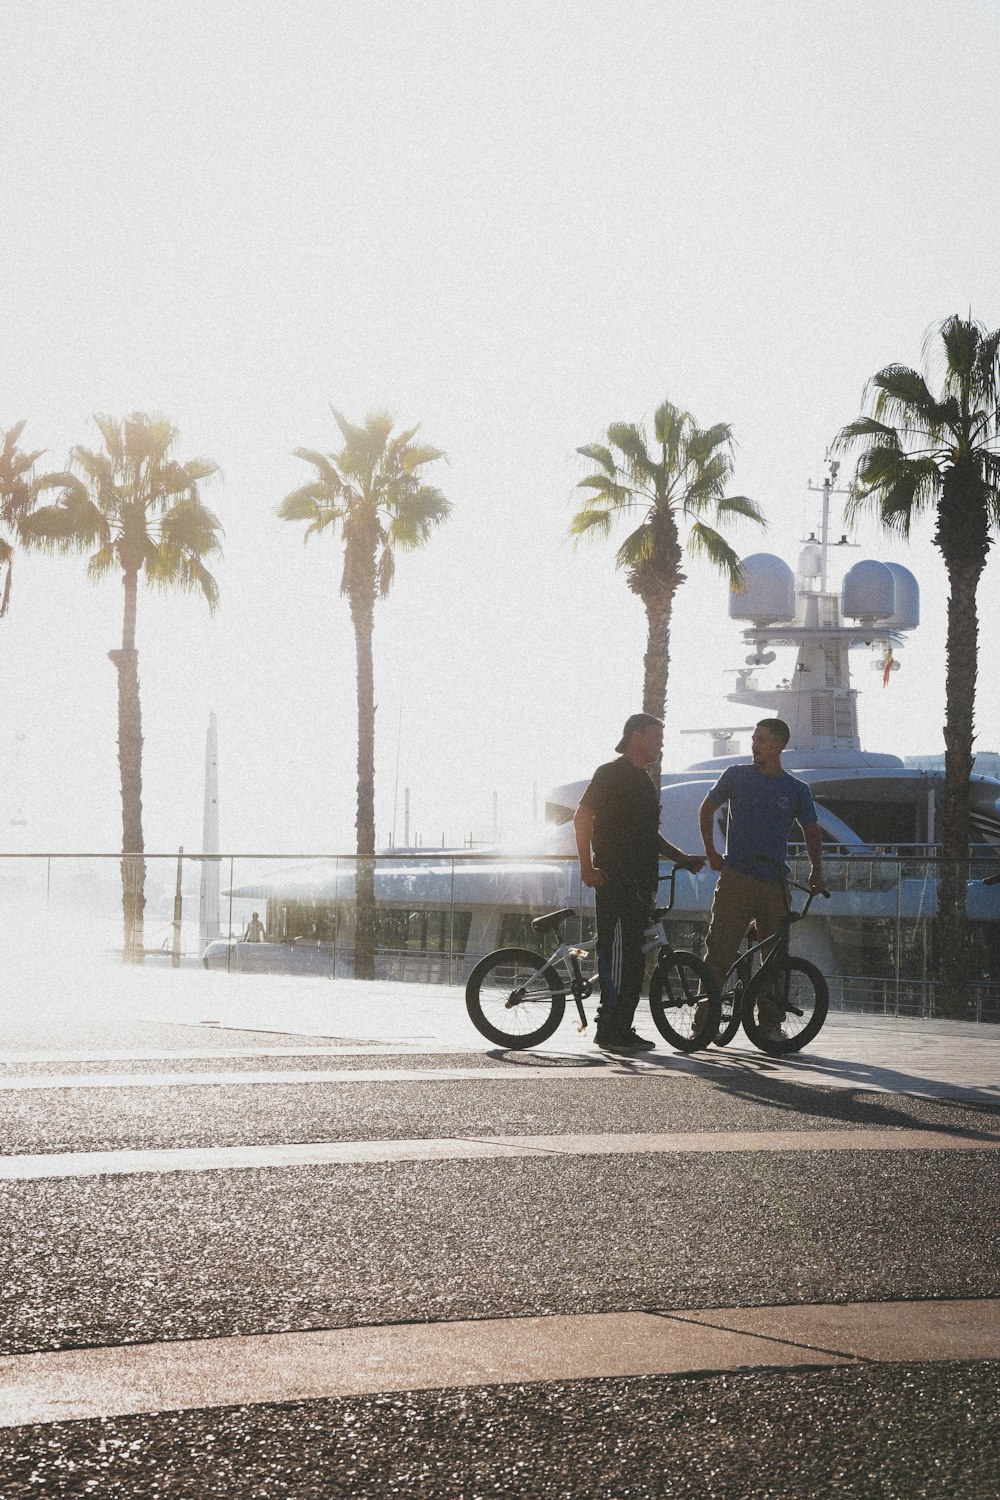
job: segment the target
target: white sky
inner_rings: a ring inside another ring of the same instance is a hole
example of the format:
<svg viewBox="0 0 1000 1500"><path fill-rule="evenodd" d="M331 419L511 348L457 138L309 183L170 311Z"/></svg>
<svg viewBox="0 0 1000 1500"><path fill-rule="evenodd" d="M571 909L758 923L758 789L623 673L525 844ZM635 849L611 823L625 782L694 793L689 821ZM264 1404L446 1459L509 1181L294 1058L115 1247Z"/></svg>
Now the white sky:
<svg viewBox="0 0 1000 1500"><path fill-rule="evenodd" d="M412 824L428 841L489 823L495 789L503 822L530 816L533 789L585 775L611 753L625 715L639 706L645 618L602 545L575 552L564 540L583 463L573 453L614 420L647 417L666 395L706 423L730 420L739 442L734 490L753 496L772 520L771 536L735 535L741 551L776 550L792 562L817 517L803 502L836 429L858 414L866 378L890 360L918 364L925 328L956 310L998 325L1000 16L992 0L844 0L804 6L796 0L509 0L497 5L441 0L245 0L240 4L4 0L0 121L0 427L28 417L24 440L59 468L74 441L98 445L93 412L163 411L180 429L179 456L217 459L225 480L205 492L227 531L216 618L194 596L143 596L139 610L146 846L200 847L204 737L210 709L219 715L223 847L246 851L344 851L352 847L355 779L353 648L336 547L275 518L276 505L309 474L292 448L338 446L328 401L356 418L382 404L449 454L435 475L455 513L425 552L401 558L394 593L376 620L378 837L391 830L400 707L398 840L402 838L402 787L411 786ZM0 843L17 848L114 851L120 846L115 673L105 654L120 638L120 587L86 583L83 559L18 558L11 615L0 623ZM888 690L858 662L863 740L869 749L932 753L943 748L944 576L927 525L918 545L889 552L919 576L924 614ZM695 564L676 606L668 712L667 763L681 765L710 751L679 729L745 716L721 700L745 654L719 577ZM979 744L1000 747L998 565L993 557L983 580ZM16 803L28 827L8 827Z"/></svg>

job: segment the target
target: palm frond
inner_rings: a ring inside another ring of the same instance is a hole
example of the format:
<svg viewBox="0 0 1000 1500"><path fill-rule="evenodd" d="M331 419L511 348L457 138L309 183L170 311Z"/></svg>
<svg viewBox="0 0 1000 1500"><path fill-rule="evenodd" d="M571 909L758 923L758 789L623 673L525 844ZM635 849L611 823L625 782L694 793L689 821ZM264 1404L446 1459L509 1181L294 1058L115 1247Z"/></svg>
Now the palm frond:
<svg viewBox="0 0 1000 1500"><path fill-rule="evenodd" d="M666 457L666 466L671 469L677 469L688 429L693 426L693 420L689 413L668 400L664 400L654 414L654 438Z"/></svg>
<svg viewBox="0 0 1000 1500"><path fill-rule="evenodd" d="M352 423L330 403L330 409L339 428L345 443L351 447L361 449L367 446L364 427Z"/></svg>
<svg viewBox="0 0 1000 1500"><path fill-rule="evenodd" d="M100 432L111 460L115 464L120 466L124 458L124 444L121 424L115 419L107 415L95 414L94 421Z"/></svg>
<svg viewBox="0 0 1000 1500"><path fill-rule="evenodd" d="M945 391L951 395L964 390L978 395L978 371L980 344L986 329L976 321L963 319L955 314L943 320L936 330L945 354Z"/></svg>
<svg viewBox="0 0 1000 1500"><path fill-rule="evenodd" d="M312 521L329 508L327 504L323 485L312 483L288 494L277 507L277 515L282 519L293 521Z"/></svg>
<svg viewBox="0 0 1000 1500"><path fill-rule="evenodd" d="M108 542L99 547L97 551L88 559L87 568L87 575L91 582L96 582L102 579L111 572L117 570L118 562L116 551L113 543Z"/></svg>
<svg viewBox="0 0 1000 1500"><path fill-rule="evenodd" d="M595 443L582 446L575 449L578 454L599 464L609 478L615 479L618 473L618 467L610 449L604 445Z"/></svg>
<svg viewBox="0 0 1000 1500"><path fill-rule="evenodd" d="M622 570L632 569L652 560L654 556L654 536L652 527L646 522L634 530L620 545L615 556L616 567Z"/></svg>
<svg viewBox="0 0 1000 1500"><path fill-rule="evenodd" d="M391 546L386 546L381 550L378 560L376 571L376 586L379 597L384 599L388 596L395 574L395 558Z"/></svg>
<svg viewBox="0 0 1000 1500"><path fill-rule="evenodd" d="M873 414L877 421L892 423L902 435L923 438L933 438L942 423L939 404L931 393L923 376L917 371L901 365L890 365L877 373L868 384L872 397Z"/></svg>
<svg viewBox="0 0 1000 1500"><path fill-rule="evenodd" d="M422 486L413 492L395 496L387 508L389 513L389 528L388 535L393 545L398 545L404 550L413 550L425 544L430 538L434 527L447 519L452 509L451 504L438 489L428 486Z"/></svg>
<svg viewBox="0 0 1000 1500"><path fill-rule="evenodd" d="M427 444L410 444L402 449L399 456L399 464L405 474L412 475L423 465L442 459L447 460L445 453L441 450Z"/></svg>
<svg viewBox="0 0 1000 1500"><path fill-rule="evenodd" d="M861 513L874 513L887 531L909 538L913 521L920 513L934 506L940 490L942 477L938 462L931 456L911 456L894 454L883 448L875 448L862 455L845 509L845 517L850 523Z"/></svg>
<svg viewBox="0 0 1000 1500"><path fill-rule="evenodd" d="M612 514L607 510L583 506L570 521L569 533L575 540L595 534L605 538L610 535L613 523Z"/></svg>
<svg viewBox="0 0 1000 1500"><path fill-rule="evenodd" d="M200 558L221 553L221 524L216 516L193 497L185 497L175 502L163 515L160 530L161 542L168 547Z"/></svg>
<svg viewBox="0 0 1000 1500"><path fill-rule="evenodd" d="M984 404L991 409L994 429L996 429L997 419L996 407L1000 396L1000 328L984 335L980 342L977 363L977 386Z"/></svg>
<svg viewBox="0 0 1000 1500"><path fill-rule="evenodd" d="M748 520L764 529L768 528L768 522L758 506L749 497L741 496L728 496L720 499L716 502L715 510L716 516L720 519L731 516Z"/></svg>
<svg viewBox="0 0 1000 1500"><path fill-rule="evenodd" d="M700 521L695 521L691 527L686 540L686 550L693 556L704 557L723 573L727 574L732 586L740 592L745 586L745 579L739 557L722 535L713 528Z"/></svg>
<svg viewBox="0 0 1000 1500"><path fill-rule="evenodd" d="M313 464L317 468L320 478L328 487L332 493L338 493L343 487L343 481L332 457L312 449L300 447L293 450L293 455Z"/></svg>
<svg viewBox="0 0 1000 1500"><path fill-rule="evenodd" d="M635 478L647 478L653 470L653 465L649 455L645 435L639 425L627 423L614 423L607 430L608 441L624 455L626 462L625 466L629 474Z"/></svg>
<svg viewBox="0 0 1000 1500"><path fill-rule="evenodd" d="M110 529L106 518L98 506L93 503L84 486L75 481L64 487L60 499L54 505L38 506L23 520L23 537L29 545L61 553L86 550L95 545L104 545L110 540Z"/></svg>
<svg viewBox="0 0 1000 1500"><path fill-rule="evenodd" d="M593 499L600 497L607 505L617 509L629 509L641 504L649 504L648 496L637 495L635 490L626 484L615 481L599 474L584 477L575 486L595 493ZM592 499L588 499L585 504L593 503Z"/></svg>
<svg viewBox="0 0 1000 1500"><path fill-rule="evenodd" d="M18 441L26 425L27 419L23 419L3 433L3 442L0 448L0 462L8 463L16 447Z"/></svg>
<svg viewBox="0 0 1000 1500"><path fill-rule="evenodd" d="M872 440L881 445L900 452L899 435L895 427L877 420L873 417L861 417L840 429L831 446L833 452L845 452L862 440Z"/></svg>
<svg viewBox="0 0 1000 1500"><path fill-rule="evenodd" d="M731 449L733 441L731 424L718 423L706 429L694 429L688 434L686 446L689 458L697 464L704 464L713 456L723 460L730 472L733 464L731 451L724 454L716 452L721 448Z"/></svg>
<svg viewBox="0 0 1000 1500"><path fill-rule="evenodd" d="M188 592L200 592L207 601L211 613L215 612L220 599L216 580L199 558L163 545L146 565L145 576L152 586L161 591L176 589Z"/></svg>
<svg viewBox="0 0 1000 1500"><path fill-rule="evenodd" d="M721 454L714 454L702 463L694 463L684 471L679 507L686 514L696 513L715 503L721 496L731 473L732 466L727 457Z"/></svg>

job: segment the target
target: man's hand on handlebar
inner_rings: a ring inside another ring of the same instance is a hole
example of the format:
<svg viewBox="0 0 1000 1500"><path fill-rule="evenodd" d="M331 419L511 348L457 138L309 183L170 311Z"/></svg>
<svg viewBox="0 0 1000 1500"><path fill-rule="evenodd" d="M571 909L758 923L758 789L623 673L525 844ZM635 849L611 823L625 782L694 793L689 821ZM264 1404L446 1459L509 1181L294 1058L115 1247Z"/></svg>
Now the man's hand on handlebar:
<svg viewBox="0 0 1000 1500"><path fill-rule="evenodd" d="M675 859L675 865L677 869L683 870L693 874L699 873L703 868L706 862L705 856L699 855L686 855L682 854L679 858Z"/></svg>
<svg viewBox="0 0 1000 1500"><path fill-rule="evenodd" d="M822 877L811 873L809 883L809 890L812 895L819 895L829 899L831 893Z"/></svg>

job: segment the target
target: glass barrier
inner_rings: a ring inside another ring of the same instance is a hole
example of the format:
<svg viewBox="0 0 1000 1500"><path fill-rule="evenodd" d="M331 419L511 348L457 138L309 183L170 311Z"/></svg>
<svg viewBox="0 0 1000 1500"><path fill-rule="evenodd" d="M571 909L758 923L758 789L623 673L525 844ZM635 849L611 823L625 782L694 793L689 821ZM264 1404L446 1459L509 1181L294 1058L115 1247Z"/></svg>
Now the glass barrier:
<svg viewBox="0 0 1000 1500"><path fill-rule="evenodd" d="M0 915L4 936L0 964L7 985L25 979L61 995L78 987L82 1004L96 968L108 984L114 971L298 975L333 980L356 977L356 858L350 857L154 854L124 862L120 855L0 854ZM551 950L552 934L541 942L530 926L533 917L564 906L574 911L563 935L583 941L594 931L594 894L581 885L575 858L443 852L381 854L374 859L374 976L377 980L463 986L478 959L499 946ZM936 919L939 860L917 847L891 853L827 854L825 866L832 899L815 903L808 919L793 928L792 951L815 962L829 980L832 1008L890 1016L932 1017L937 1007ZM971 1017L1000 1021L1000 886L983 886L983 876L1000 871L1000 852L987 848L973 851L967 888ZM697 877L679 875L672 921L675 945L700 951L708 921L715 878L707 870ZM809 864L799 856L792 860L792 878L806 882Z"/></svg>

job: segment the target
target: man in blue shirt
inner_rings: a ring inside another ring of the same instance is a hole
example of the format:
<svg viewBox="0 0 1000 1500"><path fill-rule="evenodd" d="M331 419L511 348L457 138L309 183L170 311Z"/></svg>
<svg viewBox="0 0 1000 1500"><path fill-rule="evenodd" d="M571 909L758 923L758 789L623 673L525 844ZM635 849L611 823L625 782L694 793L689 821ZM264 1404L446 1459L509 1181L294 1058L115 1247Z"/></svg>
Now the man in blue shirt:
<svg viewBox="0 0 1000 1500"><path fill-rule="evenodd" d="M781 719L764 719L757 724L751 742L752 764L728 766L700 807L700 826L708 863L719 875L713 903L705 957L710 972L721 986L751 923L755 923L759 942L775 934L789 907L785 879L788 836L794 821L800 825L811 864L810 889L826 894L822 871L822 837L808 784L788 774L781 765L781 754L791 734ZM715 847L715 815L726 802L730 805L725 857ZM766 1025L777 1026L780 1018L761 1016Z"/></svg>

